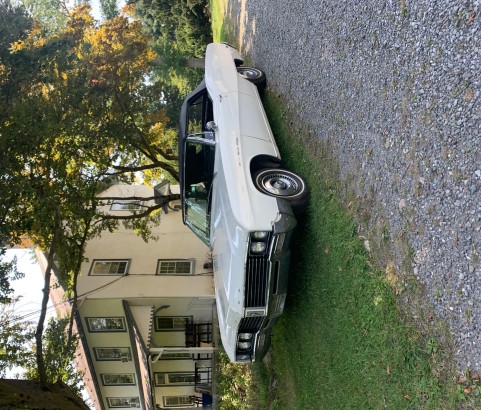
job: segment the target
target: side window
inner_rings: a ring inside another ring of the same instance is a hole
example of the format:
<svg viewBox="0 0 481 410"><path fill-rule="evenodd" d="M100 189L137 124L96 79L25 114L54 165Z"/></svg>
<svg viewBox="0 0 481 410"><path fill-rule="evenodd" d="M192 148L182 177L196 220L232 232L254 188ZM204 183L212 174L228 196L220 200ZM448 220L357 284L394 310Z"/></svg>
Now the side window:
<svg viewBox="0 0 481 410"><path fill-rule="evenodd" d="M206 90L199 95L189 103L187 115L187 128L186 130L187 134L193 134L202 132L206 130L206 125L208 121L213 121L213 105L211 100Z"/></svg>
<svg viewBox="0 0 481 410"><path fill-rule="evenodd" d="M163 398L165 407L182 407L186 405L190 406L194 404L193 399L191 396L164 396Z"/></svg>
<svg viewBox="0 0 481 410"><path fill-rule="evenodd" d="M155 377L155 386L174 385L187 386L195 384L195 372L171 372L169 373L154 373Z"/></svg>
<svg viewBox="0 0 481 410"><path fill-rule="evenodd" d="M212 182L214 170L215 154L215 147L211 145L206 145L193 141L187 141L186 147L185 160L186 164L185 168L186 174L185 176L186 180L186 185L202 184L204 188L203 189L208 191ZM207 191L204 196L207 197Z"/></svg>
<svg viewBox="0 0 481 410"><path fill-rule="evenodd" d="M212 193L211 188L214 176L215 146L188 140L185 147L185 209L186 221L198 236L207 244L209 240L210 211Z"/></svg>

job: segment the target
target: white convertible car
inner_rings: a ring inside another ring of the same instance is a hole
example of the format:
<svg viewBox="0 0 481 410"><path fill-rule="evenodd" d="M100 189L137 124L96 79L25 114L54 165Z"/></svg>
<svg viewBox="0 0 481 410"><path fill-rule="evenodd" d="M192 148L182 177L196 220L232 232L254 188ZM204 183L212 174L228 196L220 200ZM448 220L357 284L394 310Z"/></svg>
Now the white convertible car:
<svg viewBox="0 0 481 410"><path fill-rule="evenodd" d="M307 190L303 179L281 167L280 155L262 105L259 94L266 82L264 73L258 69L242 66L243 60L237 51L227 43L208 44L206 53L204 81L186 97L181 112L179 148L179 161L183 217L184 222L212 250L217 311L223 345L231 361L244 362L261 360L269 349L271 329L283 311L286 295L290 256L289 244L292 232L296 225L295 213L302 210L307 202Z"/></svg>

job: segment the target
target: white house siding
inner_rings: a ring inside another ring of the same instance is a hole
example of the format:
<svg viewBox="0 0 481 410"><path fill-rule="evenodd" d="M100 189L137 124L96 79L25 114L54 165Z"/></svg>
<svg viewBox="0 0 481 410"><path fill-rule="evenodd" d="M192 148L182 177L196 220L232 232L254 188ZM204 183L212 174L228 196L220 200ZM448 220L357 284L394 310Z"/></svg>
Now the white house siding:
<svg viewBox="0 0 481 410"><path fill-rule="evenodd" d="M101 237L93 239L87 244L86 251L87 260L82 264L82 274L79 279L78 288L79 294L85 294L93 290L99 289L88 296L93 298L118 297L126 298L134 296L145 297L174 296L186 297L191 296L213 295L212 268L204 268L204 264L209 261L209 249L183 225L180 212L171 211L162 215L160 224L152 229L153 236L159 237L157 241L151 240L147 243L130 230L125 229L122 224L114 233L106 232L102 233ZM195 260L193 276L177 276L161 275L156 275L158 260ZM89 274L94 260L125 260L129 261L128 275L124 277L113 275L98 276ZM130 194L126 186L117 185L110 188L104 195L113 196L139 194L143 192L145 196L152 195L152 190L145 192L146 187L134 186ZM129 211L109 211L113 214L125 214ZM111 283L118 278L117 282Z"/></svg>
<svg viewBox="0 0 481 410"><path fill-rule="evenodd" d="M147 348L150 346L150 342L152 326L152 315L154 306L136 306L130 305L131 311L140 333L143 340Z"/></svg>
<svg viewBox="0 0 481 410"><path fill-rule="evenodd" d="M144 369L141 361L136 359L138 353L130 334L123 302L127 303L145 345L154 352L163 347L174 346L185 347L185 331L160 332L155 330L155 316L190 316L193 323L212 323L212 307L214 296L212 269L204 266L209 260L209 250L182 223L180 212L171 211L162 215L160 224L152 228L152 233L160 239L147 243L121 225L116 232L103 232L101 236L88 241L85 254L86 260L82 266L78 282L79 308L87 349L92 359L92 374L98 381L103 408L108 409L107 397L142 397L146 381L142 380L149 369ZM156 275L158 259L165 260L195 260L193 274L187 275ZM88 317L111 318L122 317L125 321L125 332L90 332L88 325ZM127 274L91 275L91 268L94 260L128 260ZM195 372L195 360L161 360L151 365L151 375L157 372ZM190 396L195 394L194 386L154 386L156 403L162 407L164 396ZM103 196L153 196L153 190L143 186L114 185L105 192ZM126 361L116 360L108 361L96 360L94 348L130 348L131 358ZM135 374L136 386L103 386L101 374ZM104 211L124 215L130 211L110 211L107 206ZM136 363L142 367L139 372ZM145 407L144 403L140 403L141 408Z"/></svg>

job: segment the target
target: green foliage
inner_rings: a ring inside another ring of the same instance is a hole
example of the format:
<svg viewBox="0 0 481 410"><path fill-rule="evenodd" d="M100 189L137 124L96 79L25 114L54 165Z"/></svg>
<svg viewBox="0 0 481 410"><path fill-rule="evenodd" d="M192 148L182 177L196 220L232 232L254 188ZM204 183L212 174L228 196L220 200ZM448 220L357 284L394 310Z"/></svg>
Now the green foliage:
<svg viewBox="0 0 481 410"><path fill-rule="evenodd" d="M161 39L161 42L167 43L169 47L167 51L184 56L195 57L202 57L206 44L212 41L212 36L207 11L207 2L204 0L135 0L130 3L135 5L136 13L144 22L146 26L155 38Z"/></svg>
<svg viewBox="0 0 481 410"><path fill-rule="evenodd" d="M32 25L32 21L28 14L27 10L21 6L13 4L8 0L0 0L0 62L3 64L5 60L10 57L10 53L9 48L13 42L25 37Z"/></svg>
<svg viewBox="0 0 481 410"><path fill-rule="evenodd" d="M177 128L178 124L181 107L184 99L187 94L197 87L203 77L203 70L188 67L180 63L174 66L163 65L153 67L153 79L160 90L162 96L165 103L162 106L169 120L168 126L172 129Z"/></svg>
<svg viewBox="0 0 481 410"><path fill-rule="evenodd" d="M33 339L34 331L32 323L25 320L14 313L15 304L8 305L0 304L0 377L5 377L5 372L9 369L16 367L25 367L34 361L34 355L31 346L31 340Z"/></svg>
<svg viewBox="0 0 481 410"><path fill-rule="evenodd" d="M58 32L64 28L68 17L68 10L65 1L61 0L18 0L29 12L32 17L42 25L43 30L49 33L53 33Z"/></svg>
<svg viewBox="0 0 481 410"><path fill-rule="evenodd" d="M8 107L9 101L18 91L18 87L12 81L18 60L18 56L11 53L11 47L14 42L26 38L33 23L26 10L20 6L14 5L8 0L0 0L0 119L6 107ZM3 188L4 178L0 178L0 194L4 195ZM30 70L26 67L20 70Z"/></svg>
<svg viewBox="0 0 481 410"><path fill-rule="evenodd" d="M1 248L1 242L0 244L0 304L7 304L12 302L11 293L12 295L13 290L10 285L11 281L19 278L23 277L23 273L17 271L16 258L12 260L7 262L3 260L6 250Z"/></svg>
<svg viewBox="0 0 481 410"><path fill-rule="evenodd" d="M217 382L217 391L219 395L219 410L245 410L251 408L252 398L248 398L248 394L252 392L252 367L247 364L234 364L229 361L227 354L220 349L218 353L217 366L218 375Z"/></svg>
<svg viewBox="0 0 481 410"><path fill-rule="evenodd" d="M110 19L112 19L120 15L116 0L100 0L100 7L102 16L105 20Z"/></svg>
<svg viewBox="0 0 481 410"><path fill-rule="evenodd" d="M64 319L51 318L43 337L44 341L44 353L47 382L53 384L59 381L62 381L69 386L72 391L81 397L81 390L82 376L76 369L73 361L78 343L78 338L76 338L69 344L66 329L70 320ZM35 366L34 362L30 362L26 367L26 372L25 377L30 380L40 380L37 367Z"/></svg>
<svg viewBox="0 0 481 410"><path fill-rule="evenodd" d="M161 88L162 100L166 103L164 107L170 120L169 125L176 128L181 105L185 96L198 85L203 77L203 70L191 66L190 61L194 58L204 58L206 44L212 41L212 36L209 25L209 20L207 14L208 9L205 0L184 0L180 1L164 0L138 0L131 2L135 7L135 12L153 38L153 48L159 56L158 63L153 68L153 79L157 86Z"/></svg>

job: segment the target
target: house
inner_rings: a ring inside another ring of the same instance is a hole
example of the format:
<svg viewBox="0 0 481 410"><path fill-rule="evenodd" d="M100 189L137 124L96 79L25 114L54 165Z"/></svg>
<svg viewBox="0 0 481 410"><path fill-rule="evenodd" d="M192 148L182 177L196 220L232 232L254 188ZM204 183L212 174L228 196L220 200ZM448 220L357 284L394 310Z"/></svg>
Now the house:
<svg viewBox="0 0 481 410"><path fill-rule="evenodd" d="M158 240L145 242L132 231L121 226L114 232L103 232L100 237L92 239L87 245L77 289L79 297L76 321L83 348L77 359L84 358L86 362L86 384L97 409L129 408L154 409L187 408L197 406L203 394L211 391L212 375L213 334L212 330L214 295L212 269L208 249L182 223L181 212L176 212L174 203L170 209L162 214L160 224L152 229ZM153 197L152 189L142 185L113 185L100 196L107 197ZM111 214L122 215L141 209L147 203L139 199L115 200L105 210ZM53 298L58 300L61 290L53 292Z"/></svg>

